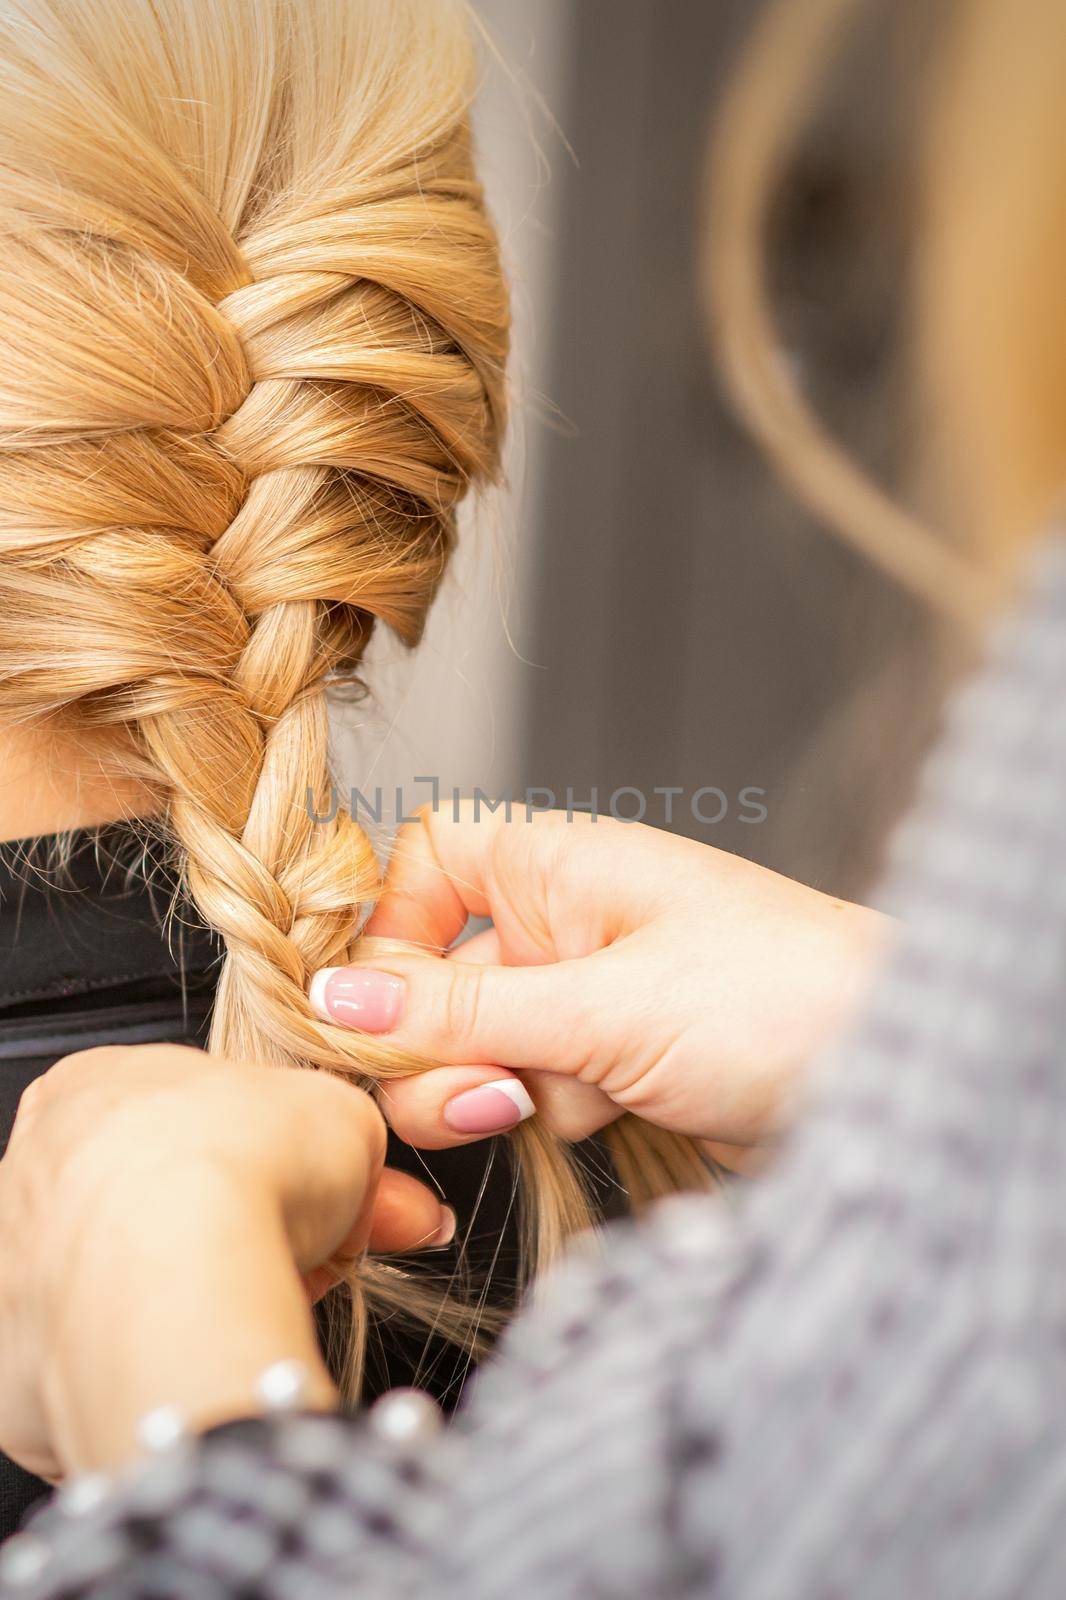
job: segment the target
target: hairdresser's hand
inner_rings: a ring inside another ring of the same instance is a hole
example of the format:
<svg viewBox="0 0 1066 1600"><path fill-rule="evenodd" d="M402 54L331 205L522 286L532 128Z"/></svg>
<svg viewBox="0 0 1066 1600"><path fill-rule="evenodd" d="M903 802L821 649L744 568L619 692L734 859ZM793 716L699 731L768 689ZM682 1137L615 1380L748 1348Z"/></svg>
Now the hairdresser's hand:
<svg viewBox="0 0 1066 1600"><path fill-rule="evenodd" d="M747 1149L770 1139L786 1113L805 1063L845 1021L860 999L886 940L887 923L874 912L826 896L735 856L643 826L515 809L511 821L468 804L461 818L429 811L399 835L383 898L369 926L370 934L417 942L444 960L375 951L365 966L319 974L312 989L316 1005L339 1022L388 1035L396 1045L448 1065L385 1085L381 1100L390 1123L406 1141L429 1148L459 1143L512 1126L534 1110L567 1138L581 1138L626 1110L669 1129L705 1139L728 1165L750 1166ZM470 916L491 917L493 928L449 951Z"/></svg>
<svg viewBox="0 0 1066 1600"><path fill-rule="evenodd" d="M434 1244L455 1225L428 1189L401 1173L382 1171L386 1132L379 1112L367 1095L327 1075L235 1065L177 1046L94 1049L67 1057L25 1092L0 1170L0 1351L0 1448L36 1474L55 1479L73 1468L111 1464L134 1450L138 1418L162 1404L175 1404L195 1427L258 1411L255 1378L280 1358L299 1359L312 1376L308 1404L324 1409L334 1404L333 1386L319 1356L309 1300L329 1284L326 1263L356 1258L366 1246L394 1251Z"/></svg>

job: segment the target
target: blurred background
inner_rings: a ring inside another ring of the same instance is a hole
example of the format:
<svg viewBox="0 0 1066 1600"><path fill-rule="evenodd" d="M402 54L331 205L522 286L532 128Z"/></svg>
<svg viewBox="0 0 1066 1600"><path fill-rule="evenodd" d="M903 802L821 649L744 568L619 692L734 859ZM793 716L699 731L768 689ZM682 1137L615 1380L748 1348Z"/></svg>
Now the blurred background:
<svg viewBox="0 0 1066 1600"><path fill-rule="evenodd" d="M515 303L515 415L506 488L467 517L459 554L421 649L411 658L379 638L367 667L368 699L338 714L339 770L372 803L381 791L382 828L431 795L422 778L437 778L442 793L551 791L558 804L597 802L752 857L833 892L860 896L877 864L876 844L905 794L915 755L930 734L919 712L937 652L922 610L803 513L773 476L725 403L701 309L700 252L706 197L706 162L716 103L759 8L750 0L476 0L489 45L475 124L481 163L511 274ZM912 211L909 148L918 109L907 87L940 0L895 0L857 24L799 141L779 198L770 238L770 266L784 350L818 412L883 485L908 488L905 282Z"/></svg>

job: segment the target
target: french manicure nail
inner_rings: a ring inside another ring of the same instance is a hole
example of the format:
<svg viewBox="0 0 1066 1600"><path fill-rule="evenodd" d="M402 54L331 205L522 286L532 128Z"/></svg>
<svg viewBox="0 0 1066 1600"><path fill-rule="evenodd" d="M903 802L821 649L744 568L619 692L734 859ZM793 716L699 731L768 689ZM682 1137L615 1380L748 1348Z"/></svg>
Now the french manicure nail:
<svg viewBox="0 0 1066 1600"><path fill-rule="evenodd" d="M440 1226L437 1232L429 1242L427 1248L443 1248L451 1243L454 1238L457 1227L457 1215L452 1207L445 1205L442 1209L442 1218Z"/></svg>
<svg viewBox="0 0 1066 1600"><path fill-rule="evenodd" d="M319 970L312 979L308 999L315 1014L325 1021L332 1021L370 1033L386 1033L397 1025L403 1010L406 986L402 978L374 969L354 967L333 967Z"/></svg>
<svg viewBox="0 0 1066 1600"><path fill-rule="evenodd" d="M443 1106L443 1119L456 1132L467 1134L487 1134L507 1131L535 1113L535 1108L531 1098L522 1084L515 1079L505 1079L485 1084L457 1095Z"/></svg>

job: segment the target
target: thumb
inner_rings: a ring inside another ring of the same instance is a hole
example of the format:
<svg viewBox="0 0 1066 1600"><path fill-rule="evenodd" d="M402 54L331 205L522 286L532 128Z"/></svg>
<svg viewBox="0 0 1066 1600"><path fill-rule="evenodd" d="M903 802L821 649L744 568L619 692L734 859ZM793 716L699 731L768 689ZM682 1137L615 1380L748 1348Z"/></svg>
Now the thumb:
<svg viewBox="0 0 1066 1600"><path fill-rule="evenodd" d="M395 1047L447 1065L502 1065L515 1070L540 1070L594 1081L612 1056L612 1019L619 1008L608 1001L610 971L604 971L604 951L581 959L528 967L505 966L418 955L376 954L373 966L323 968L312 980L309 999L314 1010L322 1019L377 1035L387 1034Z"/></svg>

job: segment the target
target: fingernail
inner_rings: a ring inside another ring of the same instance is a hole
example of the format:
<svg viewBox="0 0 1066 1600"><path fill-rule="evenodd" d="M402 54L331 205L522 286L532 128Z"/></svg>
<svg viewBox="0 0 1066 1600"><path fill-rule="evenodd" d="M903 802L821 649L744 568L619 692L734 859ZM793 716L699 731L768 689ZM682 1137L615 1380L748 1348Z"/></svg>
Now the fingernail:
<svg viewBox="0 0 1066 1600"><path fill-rule="evenodd" d="M453 1208L445 1205L442 1209L442 1219L441 1224L437 1232L429 1242L427 1248L442 1248L450 1244L454 1238L457 1227L457 1215Z"/></svg>
<svg viewBox="0 0 1066 1600"><path fill-rule="evenodd" d="M319 970L312 979L309 991L309 1001L314 1012L323 1020L336 1022L370 1033L386 1033L397 1025L403 1010L406 984L402 978L378 970L353 967L333 967Z"/></svg>
<svg viewBox="0 0 1066 1600"><path fill-rule="evenodd" d="M506 1131L534 1114L535 1107L528 1093L521 1083L514 1079L495 1081L464 1092L445 1103L443 1110L444 1121L456 1132L472 1134L486 1134Z"/></svg>

